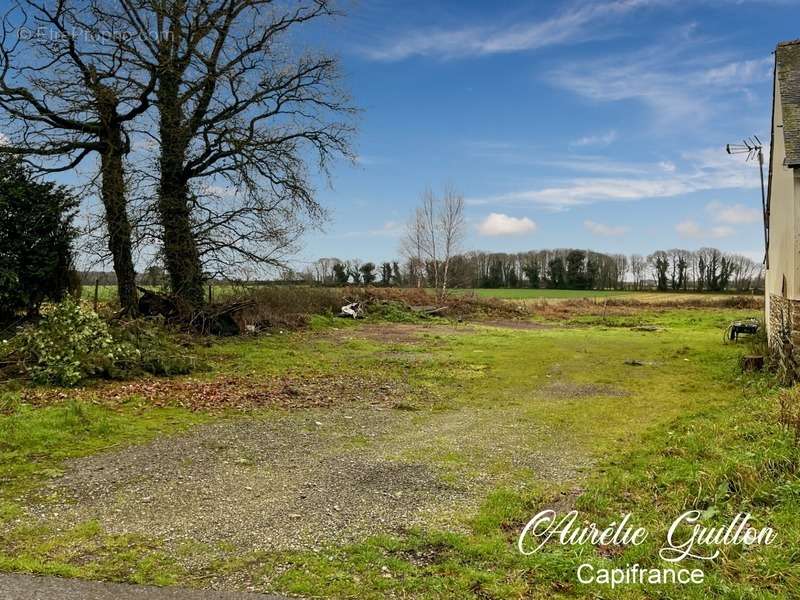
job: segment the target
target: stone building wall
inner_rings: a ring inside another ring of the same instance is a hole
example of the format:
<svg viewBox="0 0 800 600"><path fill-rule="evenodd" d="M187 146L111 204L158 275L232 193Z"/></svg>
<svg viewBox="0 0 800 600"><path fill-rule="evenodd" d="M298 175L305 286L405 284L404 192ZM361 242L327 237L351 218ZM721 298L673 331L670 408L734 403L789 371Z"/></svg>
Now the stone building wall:
<svg viewBox="0 0 800 600"><path fill-rule="evenodd" d="M797 381L800 375L800 325L800 300L791 300L779 295L771 294L769 298L769 328L770 334L769 339L770 349L777 360L782 377L789 381Z"/></svg>

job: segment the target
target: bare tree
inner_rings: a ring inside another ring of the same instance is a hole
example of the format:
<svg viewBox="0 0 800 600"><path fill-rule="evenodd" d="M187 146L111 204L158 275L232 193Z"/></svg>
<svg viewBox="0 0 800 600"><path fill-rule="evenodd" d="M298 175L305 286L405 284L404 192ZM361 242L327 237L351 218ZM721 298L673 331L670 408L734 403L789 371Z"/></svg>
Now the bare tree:
<svg viewBox="0 0 800 600"><path fill-rule="evenodd" d="M442 297L446 294L451 260L457 253L464 234L465 225L463 196L448 187L440 199L430 190L426 190L421 197L421 203L407 225L405 238L402 243L401 250L409 262L412 272L416 273L417 287L421 287L423 273L429 272L431 282L438 296Z"/></svg>
<svg viewBox="0 0 800 600"><path fill-rule="evenodd" d="M616 254L612 256L612 258L615 264L616 270L616 279L611 283L615 289L624 289L625 287L626 277L630 269L630 265L627 256L623 254Z"/></svg>
<svg viewBox="0 0 800 600"><path fill-rule="evenodd" d="M443 269L441 285L441 297L447 296L448 277L451 259L458 251L463 238L465 229L464 208L464 197L449 186L445 191L440 208L438 223L443 249Z"/></svg>
<svg viewBox="0 0 800 600"><path fill-rule="evenodd" d="M647 261L642 255L636 254L630 255L630 269L635 289L640 290L642 287L647 265Z"/></svg>
<svg viewBox="0 0 800 600"><path fill-rule="evenodd" d="M346 270L349 276L352 280L354 284L359 285L363 281L361 280L362 274L361 269L362 263L360 259L352 259L347 261L346 262Z"/></svg>
<svg viewBox="0 0 800 600"><path fill-rule="evenodd" d="M433 281L434 289L439 290L439 265L437 251L438 201L432 190L428 189L422 195L421 205L418 209L418 220L421 224L421 230L422 250L433 274Z"/></svg>
<svg viewBox="0 0 800 600"><path fill-rule="evenodd" d="M421 288L423 283L424 273L424 268L423 249L426 237L425 232L425 221L419 208L418 207L407 224L405 237L401 243L401 253L406 257L409 267L409 274L412 279L416 281L416 287Z"/></svg>
<svg viewBox="0 0 800 600"><path fill-rule="evenodd" d="M349 101L340 88L336 59L309 51L294 57L287 49L287 36L302 24L334 15L330 0L304 0L280 4L270 0L120 0L104 3L103 20L115 29L134 33L118 39L119 54L141 71L158 73L154 100L158 113L158 158L157 207L166 264L174 291L192 306L202 302L203 266L215 262L220 269L237 261L269 265L281 265L280 252L290 249L304 229L303 221L316 222L324 216L309 180L307 162L313 156L317 167L325 173L332 158L351 155L349 143L353 131ZM204 191L224 184L238 191L231 195L209 194Z"/></svg>
<svg viewBox="0 0 800 600"><path fill-rule="evenodd" d="M312 274L315 281L322 284L328 284L334 282L334 272L333 268L335 264L342 263L340 259L333 257L324 257L317 260L309 266L309 269Z"/></svg>
<svg viewBox="0 0 800 600"><path fill-rule="evenodd" d="M4 16L0 55L0 103L6 140L0 148L1 153L21 155L40 172L58 172L72 170L91 156L99 156L100 197L104 208L108 245L117 279L119 299L123 309L136 311L137 299L131 243L131 225L128 218L123 165L132 145L126 125L146 111L155 82L154 72L147 70L139 81L134 82L126 63L102 35L94 5L71 5L65 0L46 3L26 0Z"/></svg>
<svg viewBox="0 0 800 600"><path fill-rule="evenodd" d="M755 288L760 278L763 266L762 264L756 264L751 258L738 254L728 255L732 265L733 280L734 286L737 291L743 291Z"/></svg>

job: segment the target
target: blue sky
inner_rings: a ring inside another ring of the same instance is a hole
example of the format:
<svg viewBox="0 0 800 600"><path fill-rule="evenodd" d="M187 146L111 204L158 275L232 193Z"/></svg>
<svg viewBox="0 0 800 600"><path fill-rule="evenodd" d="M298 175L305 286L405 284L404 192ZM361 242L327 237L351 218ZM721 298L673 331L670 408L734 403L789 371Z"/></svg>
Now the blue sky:
<svg viewBox="0 0 800 600"><path fill-rule="evenodd" d="M648 254L657 249L715 247L761 260L764 252L757 165L725 155L725 145L755 134L769 144L772 84L772 52L779 41L796 38L800 0L637 0L529 1L338 0L346 15L325 23L316 23L293 40L300 46L334 52L340 59L346 87L359 110L355 165L343 161L333 164L330 180L316 176L317 197L332 217L322 231L309 231L293 263L299 269L320 256L378 261L398 259L404 227L425 189L455 188L466 197L468 229L462 248L509 252L558 247L582 247L601 251ZM60 178L70 184L87 181L96 168L90 163Z"/></svg>
<svg viewBox="0 0 800 600"><path fill-rule="evenodd" d="M314 43L339 54L350 92L360 109L357 165L336 164L330 188L320 179L319 198L333 216L325 231L308 234L298 261L324 256L378 261L396 257L403 227L425 187L455 186L466 198L469 227L464 249L511 251L566 246L646 254L658 248L714 246L760 259L762 240L757 168L725 155L724 145L755 133L769 143L772 54L776 42L795 38L799 1L626 0L586 2L394 2L386 0L363 0L346 5L348 15L315 32Z"/></svg>

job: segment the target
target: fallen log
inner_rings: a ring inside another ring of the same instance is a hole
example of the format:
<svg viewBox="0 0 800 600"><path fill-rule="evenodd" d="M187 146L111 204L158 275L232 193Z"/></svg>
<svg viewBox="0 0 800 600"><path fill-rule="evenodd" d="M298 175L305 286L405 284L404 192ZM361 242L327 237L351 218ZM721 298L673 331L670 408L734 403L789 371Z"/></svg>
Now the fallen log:
<svg viewBox="0 0 800 600"><path fill-rule="evenodd" d="M434 306L411 306L410 309L415 312L421 314L425 314L430 315L439 314L446 311L449 308L446 306L442 306L438 307Z"/></svg>
<svg viewBox="0 0 800 600"><path fill-rule="evenodd" d="M136 286L141 294L138 305L139 313L143 316L150 317L157 316L161 316L168 319L178 317L180 314L178 303L174 297L164 294L162 294L143 288Z"/></svg>
<svg viewBox="0 0 800 600"><path fill-rule="evenodd" d="M236 301L221 305L211 307L195 312L189 324L200 333L222 336L231 336L240 335L251 331L241 315L244 311L254 306L254 302L250 300ZM256 327L252 327L253 332Z"/></svg>

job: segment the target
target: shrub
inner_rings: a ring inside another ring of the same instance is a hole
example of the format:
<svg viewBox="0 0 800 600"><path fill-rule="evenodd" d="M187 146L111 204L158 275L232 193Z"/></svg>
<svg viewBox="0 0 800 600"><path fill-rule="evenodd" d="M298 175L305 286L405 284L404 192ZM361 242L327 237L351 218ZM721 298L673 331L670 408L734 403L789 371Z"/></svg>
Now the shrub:
<svg viewBox="0 0 800 600"><path fill-rule="evenodd" d="M140 352L130 344L114 338L107 323L92 311L84 309L69 296L58 304L52 305L46 310L38 324L25 326L14 340L17 349L21 356L24 368L34 382L70 386L75 385L86 378L96 376L111 376L138 363L140 358Z"/></svg>
<svg viewBox="0 0 800 600"><path fill-rule="evenodd" d="M770 354L767 333L767 326L764 318L759 318L758 321L759 326L756 334L747 337L746 341L751 354L763 356L768 359Z"/></svg>
<svg viewBox="0 0 800 600"><path fill-rule="evenodd" d="M264 286L250 290L240 298L234 298L233 301L241 300L250 303L241 316L246 323L255 325L259 329L295 329L307 326L310 315L322 315L338 313L342 306L347 303L342 290L337 288L324 288L304 286Z"/></svg>
<svg viewBox="0 0 800 600"><path fill-rule="evenodd" d="M28 170L17 159L0 159L0 253L0 320L12 320L18 311L26 310L29 315L37 314L41 303L47 299L59 301L71 286L71 244L76 234L71 222L77 202L65 187L48 182L35 181Z"/></svg>
<svg viewBox="0 0 800 600"><path fill-rule="evenodd" d="M417 322L428 315L415 313L406 304L396 301L386 301L378 300L368 305L367 314L371 317L390 322L401 323L410 323Z"/></svg>
<svg viewBox="0 0 800 600"><path fill-rule="evenodd" d="M441 308L436 316L483 318L516 318L530 316L529 312L525 305L492 298L478 298L454 293L438 305L434 295L421 288L365 287L352 286L332 288L297 285L293 286L265 286L252 289L241 295L228 299L216 306L242 304L246 307L237 312L237 319L246 325L252 325L257 329L295 329L307 326L312 315L334 315L339 313L342 306L356 301L364 303L366 314L376 319L397 322L415 322L427 315L411 307L424 307Z"/></svg>
<svg viewBox="0 0 800 600"><path fill-rule="evenodd" d="M0 392L0 415L6 415L13 414L18 409L20 402L19 394L8 391Z"/></svg>
<svg viewBox="0 0 800 600"><path fill-rule="evenodd" d="M5 345L35 383L71 386L91 377L121 378L146 373L169 376L189 373L199 367L198 360L176 341L176 335L164 328L162 319L139 319L111 327L93 311L83 308L70 296L60 303L47 307L39 323L25 326L17 337Z"/></svg>
<svg viewBox="0 0 800 600"><path fill-rule="evenodd" d="M113 331L114 337L124 342L137 350L138 358L137 369L154 375L167 376L186 374L196 370L200 366L195 356L188 353L186 348L175 342L177 334L169 331L165 328L162 318L143 318L128 322Z"/></svg>

